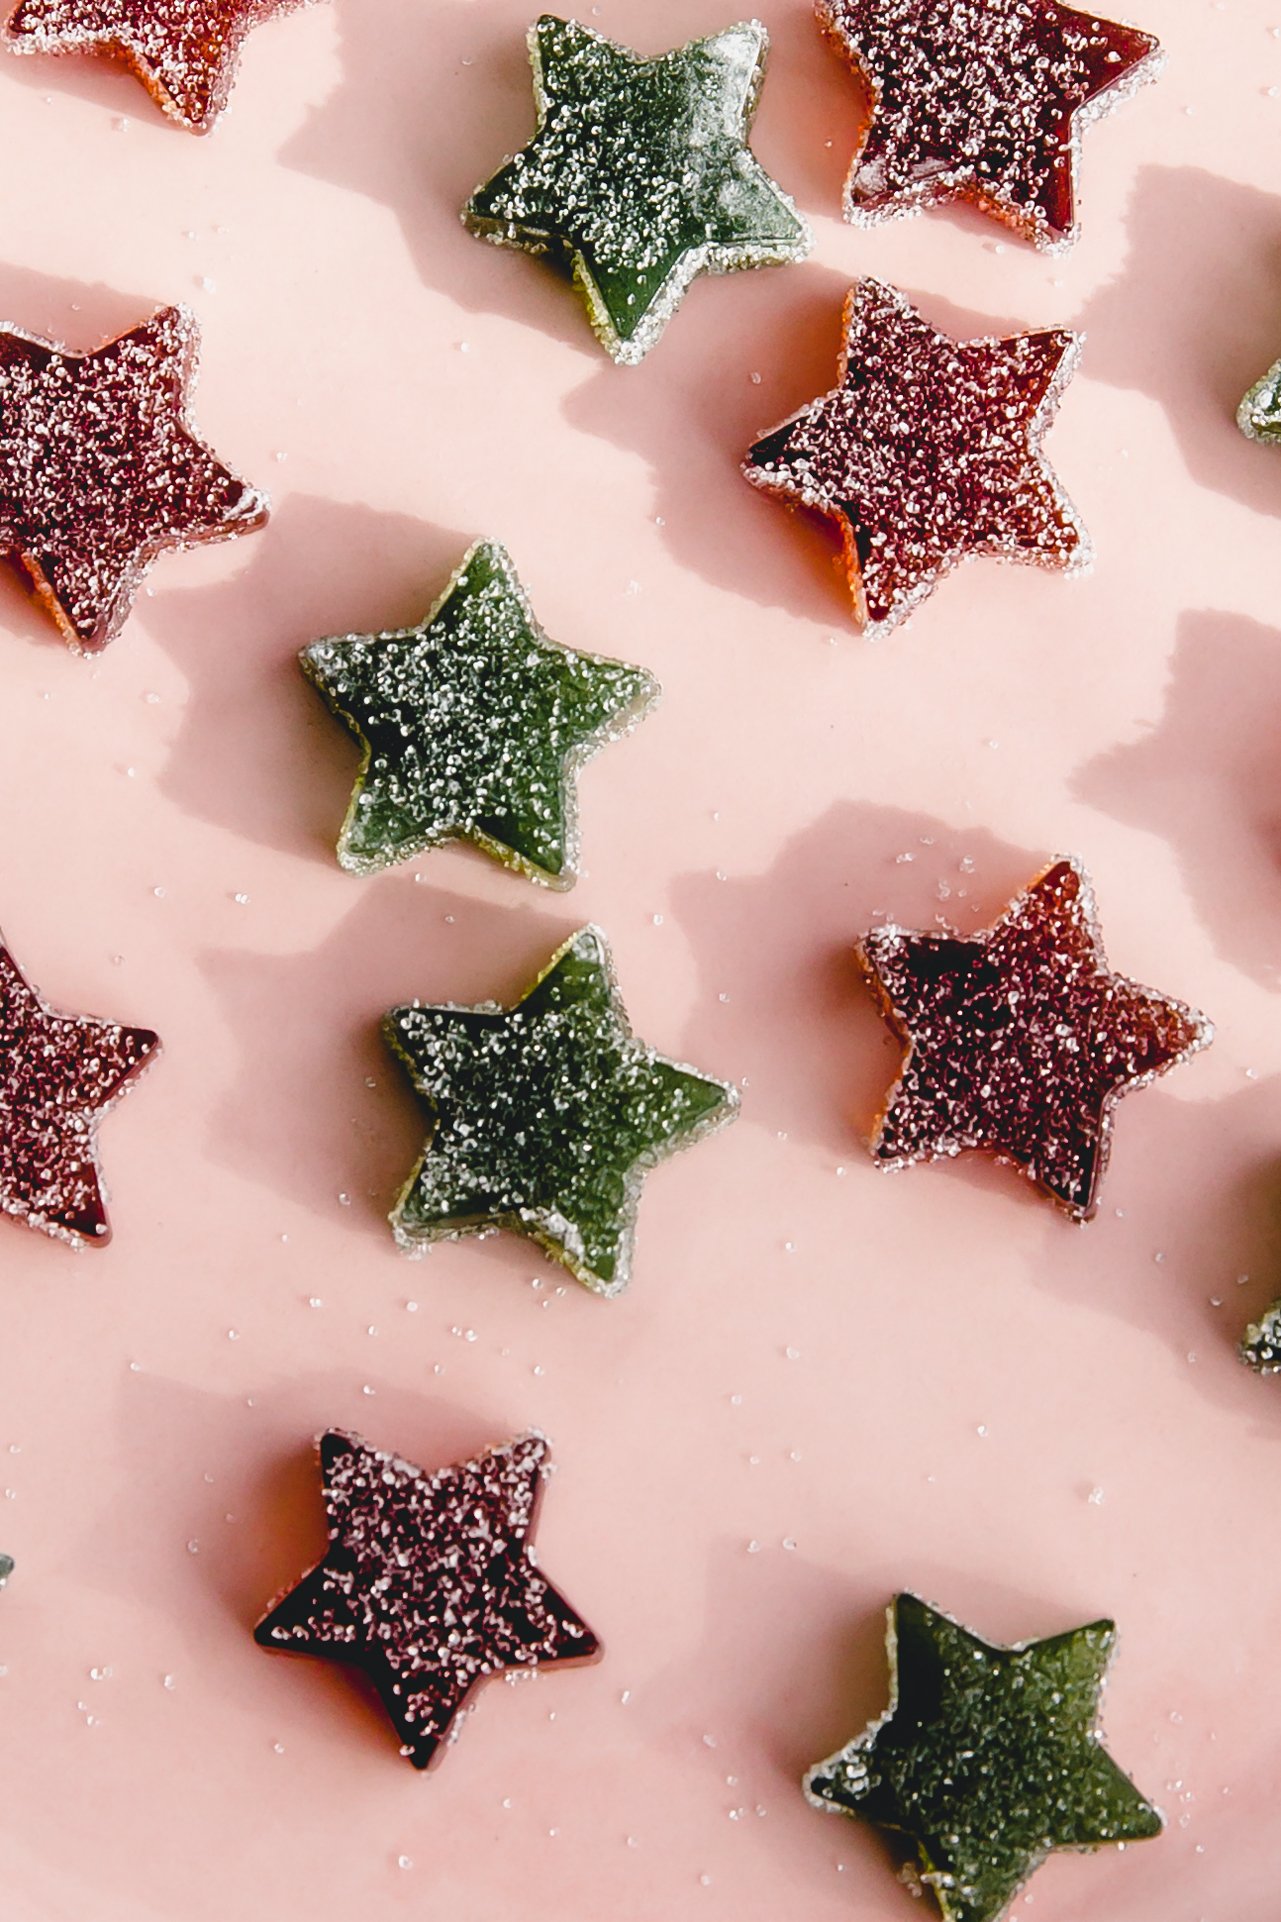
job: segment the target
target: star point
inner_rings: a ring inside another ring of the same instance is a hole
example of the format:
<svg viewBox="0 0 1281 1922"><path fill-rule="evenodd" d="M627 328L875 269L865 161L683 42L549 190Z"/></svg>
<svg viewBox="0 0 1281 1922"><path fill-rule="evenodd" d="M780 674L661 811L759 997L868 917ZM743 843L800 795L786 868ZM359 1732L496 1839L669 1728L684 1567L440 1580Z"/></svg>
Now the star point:
<svg viewBox="0 0 1281 1922"><path fill-rule="evenodd" d="M330 1545L322 1562L277 1601L255 1628L255 1640L265 1648L332 1659L362 1669L376 1687L408 1758L419 1769L432 1766L456 1737L473 1689L492 1674L594 1660L601 1650L596 1636L540 1571L530 1539L543 1485L550 1470L548 1441L536 1429L460 1464L430 1473L343 1430L328 1430L318 1441Z"/></svg>
<svg viewBox="0 0 1281 1922"><path fill-rule="evenodd" d="M923 1881L933 1889L945 1922L994 1922L1052 1850L1149 1839L1161 1833L1162 1819L1103 1748L1098 1726L1099 1700L1115 1643L1115 1625L1105 1619L1039 1642L1002 1646L986 1643L959 1623L911 1594L899 1594L887 1612L890 1706L864 1733L807 1774L803 1788L813 1806L857 1816L906 1839L918 1855Z"/></svg>
<svg viewBox="0 0 1281 1922"><path fill-rule="evenodd" d="M958 342L931 326L897 290L866 277L852 289L845 306L840 384L752 446L742 469L749 483L833 520L841 533L857 622L875 639L906 618L960 561L972 555L1026 561L1063 571L1081 570L1090 561L1089 539L1040 448L1079 355L1079 338L1063 329Z"/></svg>
<svg viewBox="0 0 1281 1922"><path fill-rule="evenodd" d="M464 224L481 237L569 264L599 339L617 362L634 365L653 347L696 275L796 261L809 252L809 233L794 205L756 160L747 143L764 73L769 38L759 22L743 22L655 58L644 58L578 23L544 15L529 33L539 127L530 143L476 191L464 210Z"/></svg>
<svg viewBox="0 0 1281 1922"><path fill-rule="evenodd" d="M644 1177L657 1162L733 1118L738 1091L658 1054L634 1037L616 985L607 942L598 928L586 927L564 944L513 1008L405 1005L387 1015L383 1032L434 1120L433 1133L391 1216L396 1240L411 1253L433 1241L509 1228L529 1236L593 1292L609 1297L621 1293L629 1281L635 1222Z"/></svg>
<svg viewBox="0 0 1281 1922"><path fill-rule="evenodd" d="M960 197L1002 220L1045 251L1065 248L1077 235L1076 201L1082 127L1157 74L1164 58L1153 36L1049 0L819 0L818 17L833 42L861 75L873 98L870 122L846 184L845 211L849 220L867 225Z"/></svg>
<svg viewBox="0 0 1281 1922"><path fill-rule="evenodd" d="M0 1210L72 1246L103 1245L111 1238L96 1144L98 1124L160 1048L154 1032L52 1010L23 976L8 948L0 938Z"/></svg>
<svg viewBox="0 0 1281 1922"><path fill-rule="evenodd" d="M1115 1105L1125 1093L1144 1086L1210 1044L1214 1028L1198 1011L1112 972L1104 950L1092 888L1080 863L1062 858L1045 869L989 929L973 935L911 932L889 923L873 930L860 942L859 957L884 1017L905 1046L902 1068L877 1124L871 1151L884 1166L901 1167L981 1148L1013 1163L1077 1222L1094 1216L1110 1150Z"/></svg>
<svg viewBox="0 0 1281 1922"><path fill-rule="evenodd" d="M658 699L658 684L643 669L560 646L542 632L506 551L493 541L473 545L429 615L415 629L315 641L299 657L305 674L362 745L361 770L339 841L338 859L348 870L366 875L457 839L465 839L508 866L554 888L568 888L577 877L579 841L575 789L576 773L599 748L627 733Z"/></svg>
<svg viewBox="0 0 1281 1922"><path fill-rule="evenodd" d="M199 335L195 320L185 309L170 307L91 353L80 354L11 326L0 326L0 552L21 563L70 646L83 653L99 652L121 630L147 568L160 553L251 531L267 520L267 499L223 465L192 429L187 406L196 371Z"/></svg>
<svg viewBox="0 0 1281 1922"><path fill-rule="evenodd" d="M168 115L191 132L206 133L227 105L244 41L252 29L272 15L308 2L304 0L20 0L5 28L5 39L11 50L22 53L104 53L130 68Z"/></svg>

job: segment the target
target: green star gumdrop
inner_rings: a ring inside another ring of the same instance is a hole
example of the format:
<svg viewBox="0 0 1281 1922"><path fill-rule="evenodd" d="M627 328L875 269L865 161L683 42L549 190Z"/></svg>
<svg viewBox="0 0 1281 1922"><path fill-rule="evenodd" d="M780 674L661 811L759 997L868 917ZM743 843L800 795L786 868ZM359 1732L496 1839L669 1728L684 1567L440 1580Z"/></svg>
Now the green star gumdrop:
<svg viewBox="0 0 1281 1922"><path fill-rule="evenodd" d="M369 874L461 837L511 867L559 889L571 886L577 874L578 842L574 781L578 769L600 746L625 734L658 698L658 684L640 668L562 647L542 633L505 549L491 541L472 547L434 608L418 627L397 632L319 640L301 651L302 670L363 745L362 768L337 847L339 862L353 872Z"/></svg>
<svg viewBox="0 0 1281 1922"><path fill-rule="evenodd" d="M741 22L656 58L646 59L577 23L548 15L539 19L528 35L539 125L533 140L473 194L462 215L469 230L492 241L548 256L571 268L600 341L618 362L634 365L653 347L695 276L704 271L721 272L801 260L810 248L809 232L793 203L759 164L747 145L767 58L768 36L758 21Z"/></svg>
<svg viewBox="0 0 1281 1922"><path fill-rule="evenodd" d="M1248 438L1267 443L1281 442L1281 361L1277 361L1254 385L1241 400L1237 415L1238 426Z"/></svg>
<svg viewBox="0 0 1281 1922"><path fill-rule="evenodd" d="M617 1296L629 1281L636 1212L644 1176L656 1162L732 1118L738 1106L737 1090L658 1054L634 1037L618 992L607 943L598 928L586 927L564 945L513 1008L404 1005L385 1016L384 1033L433 1119L433 1133L391 1216L396 1239L405 1250L419 1251L432 1242L509 1227L530 1237L594 1293Z"/></svg>
<svg viewBox="0 0 1281 1922"><path fill-rule="evenodd" d="M1114 1623L1099 1621L1043 1641L1004 1647L991 1645L914 1596L902 1594L889 1607L887 1641L891 1682L890 1708L865 1733L805 1776L805 1793L817 1807L854 1814L908 1839L918 1854L922 1879L933 1889L946 1922L994 1922L1051 1850L1151 1838L1161 1832L1162 1818L1107 1755L1097 1726L1098 1704L1115 1639Z"/></svg>

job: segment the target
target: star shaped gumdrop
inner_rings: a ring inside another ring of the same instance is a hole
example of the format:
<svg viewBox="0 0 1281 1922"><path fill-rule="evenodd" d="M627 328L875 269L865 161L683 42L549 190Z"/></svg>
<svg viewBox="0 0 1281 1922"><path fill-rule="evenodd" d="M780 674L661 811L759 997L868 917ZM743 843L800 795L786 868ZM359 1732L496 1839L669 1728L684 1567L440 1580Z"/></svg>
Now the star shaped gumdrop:
<svg viewBox="0 0 1281 1922"><path fill-rule="evenodd" d="M559 646L542 633L504 548L484 541L471 549L433 610L417 627L399 632L316 641L301 652L303 670L363 745L361 773L339 841L338 860L352 872L370 873L454 839L466 838L509 866L555 886L567 887L576 879L578 846L573 776L598 747L626 732L657 698L657 684L641 669Z"/></svg>
<svg viewBox="0 0 1281 1922"><path fill-rule="evenodd" d="M269 511L266 499L224 466L192 430L187 406L196 371L199 332L190 313L172 307L91 353L78 354L12 327L0 326L0 552L22 563L68 642L80 652L100 651L121 628L149 563L163 551L238 535L263 524Z"/></svg>
<svg viewBox="0 0 1281 1922"><path fill-rule="evenodd" d="M819 17L836 43L860 72L871 94L871 117L845 189L846 218L867 224L961 196L1000 218L1040 246L1052 250L1077 237L1075 204L1081 128L1158 72L1163 56L1152 36L1048 0L819 0Z"/></svg>
<svg viewBox="0 0 1281 1922"><path fill-rule="evenodd" d="M1013 1163L1079 1222L1094 1215L1110 1149L1114 1107L1122 1095L1151 1081L1211 1042L1214 1030L1203 1014L1111 971L1104 951L1091 884L1078 862L1062 858L1045 869L990 928L969 936L945 932L910 932L889 923L870 931L860 944L860 958L883 1013L907 1050L898 1080L888 1096L872 1145L876 1159L896 1168L981 1148Z"/></svg>
<svg viewBox="0 0 1281 1922"><path fill-rule="evenodd" d="M1281 361L1277 361L1250 389L1241 401L1237 414L1237 422L1242 432L1249 438L1266 443L1281 443Z"/></svg>
<svg viewBox="0 0 1281 1922"><path fill-rule="evenodd" d="M539 127L532 141L473 194L462 216L471 230L486 238L570 263L598 337L617 362L636 363L653 347L696 274L799 261L809 251L809 232L792 202L763 169L747 145L767 58L768 38L760 22L744 22L649 60L577 23L543 15L529 33Z"/></svg>
<svg viewBox="0 0 1281 1922"><path fill-rule="evenodd" d="M627 1286L637 1208L644 1175L657 1161L733 1117L738 1091L660 1055L634 1037L617 989L607 944L599 930L588 926L563 945L514 1008L405 1005L387 1014L383 1031L435 1121L430 1140L391 1217L397 1240L405 1249L418 1250L432 1241L507 1227L530 1236L593 1292L613 1297Z"/></svg>
<svg viewBox="0 0 1281 1922"><path fill-rule="evenodd" d="M0 940L0 1210L73 1245L104 1244L110 1237L97 1153L97 1125L160 1046L156 1034L85 1016L60 1014L50 1008L25 979L7 948Z"/></svg>
<svg viewBox="0 0 1281 1922"><path fill-rule="evenodd" d="M851 291L846 304L840 385L752 447L743 470L750 483L834 519L841 532L857 620L874 639L906 617L965 556L976 555L1030 561L1074 571L1089 563L1088 537L1039 448L1078 357L1079 338L1061 329L959 342L933 328L898 291L865 277Z"/></svg>
<svg viewBox="0 0 1281 1922"><path fill-rule="evenodd" d="M600 1653L598 1639L539 1570L530 1538L543 1482L549 1472L547 1441L536 1430L461 1464L430 1473L342 1431L329 1431L318 1441L330 1540L324 1560L274 1605L254 1631L263 1647L323 1657L362 1669L374 1684L400 1737L403 1753L418 1769L428 1767L457 1736L467 1699L479 1681L506 1670L532 1671L555 1664L590 1660Z"/></svg>
<svg viewBox="0 0 1281 1922"><path fill-rule="evenodd" d="M996 1922L1026 1880L1052 1850L1147 1839L1160 1834L1163 1819L1104 1750L1097 1724L1099 1701L1115 1640L1114 1623L1101 1620L1046 1640L1005 1647L991 1645L912 1595L900 1594L888 1610L887 1644L891 1679L890 1707L865 1733L807 1774L804 1787L808 1799L823 1810L851 1813L907 1839L947 1922Z"/></svg>
<svg viewBox="0 0 1281 1922"><path fill-rule="evenodd" d="M305 0L21 0L7 22L6 40L15 51L37 53L105 53L129 65L164 110L192 132L207 132L227 104L243 43L251 29L270 16Z"/></svg>

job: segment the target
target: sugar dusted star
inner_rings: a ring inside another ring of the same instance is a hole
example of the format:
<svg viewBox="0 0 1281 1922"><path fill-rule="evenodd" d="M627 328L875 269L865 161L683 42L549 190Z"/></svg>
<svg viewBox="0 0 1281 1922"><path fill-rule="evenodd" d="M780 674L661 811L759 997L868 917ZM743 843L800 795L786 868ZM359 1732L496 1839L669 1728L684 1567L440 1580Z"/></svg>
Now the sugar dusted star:
<svg viewBox="0 0 1281 1922"><path fill-rule="evenodd" d="M103 1245L110 1237L97 1151L98 1124L160 1047L155 1033L51 1009L24 978L7 947L0 940L0 1210L73 1245Z"/></svg>
<svg viewBox="0 0 1281 1922"><path fill-rule="evenodd" d="M562 647L543 634L505 549L493 542L479 542L470 550L432 611L412 630L320 640L302 650L302 669L362 745L362 768L338 845L338 861L351 872L371 873L460 837L535 880L564 888L576 879L578 846L575 780L578 769L599 747L628 731L658 697L657 683L640 668Z"/></svg>
<svg viewBox="0 0 1281 1922"><path fill-rule="evenodd" d="M132 69L161 106L173 118L193 132L207 132L228 102L243 42L252 28L273 15L307 0L22 0L8 20L5 39L14 51L33 53L102 53L118 59Z"/></svg>
<svg viewBox="0 0 1281 1922"><path fill-rule="evenodd" d="M618 1295L628 1283L637 1209L644 1177L657 1161L734 1117L738 1091L658 1054L633 1036L616 984L608 948L601 931L588 926L561 948L514 1008L405 1005L387 1015L383 1030L433 1119L433 1131L391 1217L397 1241L411 1253L439 1239L509 1228L530 1236L589 1289L604 1296Z"/></svg>
<svg viewBox="0 0 1281 1922"><path fill-rule="evenodd" d="M539 1570L530 1538L542 1485L549 1471L547 1440L535 1430L462 1464L429 1473L342 1430L322 1435L319 1448L330 1542L324 1561L276 1603L254 1631L263 1648L325 1657L364 1670L381 1697L408 1759L419 1769L430 1766L456 1736L473 1688L491 1675L591 1660L600 1652L595 1635Z"/></svg>
<svg viewBox="0 0 1281 1922"><path fill-rule="evenodd" d="M854 286L846 303L840 385L752 447L743 468L750 483L832 519L841 531L856 617L870 637L878 637L906 617L961 560L971 555L1023 560L1070 572L1089 563L1086 532L1041 451L1042 440L1077 361L1079 340L1062 329L958 342L931 326L898 291L866 277Z"/></svg>
<svg viewBox="0 0 1281 1922"><path fill-rule="evenodd" d="M635 364L654 346L696 275L798 261L809 251L809 233L791 200L766 173L747 145L767 58L768 37L759 22L744 21L655 58L644 58L577 23L543 15L529 35L539 125L533 140L473 194L462 216L470 229L485 238L570 264L598 338L617 362Z"/></svg>
<svg viewBox="0 0 1281 1922"><path fill-rule="evenodd" d="M1163 56L1151 35L1048 0L819 0L819 19L865 80L873 101L870 121L846 188L846 217L865 224L959 197L995 215L1044 249L1058 249L1077 237L1075 204L1081 128L1157 73Z"/></svg>
<svg viewBox="0 0 1281 1922"><path fill-rule="evenodd" d="M890 1707L860 1736L806 1775L805 1794L818 1809L855 1815L906 1840L917 1852L922 1879L934 1892L945 1922L996 1922L1033 1872L1053 1850L1150 1839L1162 1831L1162 1818L1105 1751L1098 1728L1099 1700L1115 1642L1115 1625L1104 1619L1042 1641L1004 1647L984 1642L957 1622L910 1594L901 1594L889 1608L887 1638L891 1677Z"/></svg>
<svg viewBox="0 0 1281 1922"><path fill-rule="evenodd" d="M890 1093L871 1146L878 1161L895 1168L984 1148L1013 1163L1079 1222L1093 1216L1109 1154L1115 1106L1122 1096L1149 1083L1210 1043L1214 1028L1198 1011L1114 973L1106 960L1090 880L1077 862L1064 858L1047 867L988 930L969 936L940 932L914 933L888 923L869 932L860 945L860 958L883 1013L906 1050L898 1081Z"/></svg>
<svg viewBox="0 0 1281 1922"><path fill-rule="evenodd" d="M262 525L268 514L267 499L226 467L193 431L187 409L196 371L198 330L190 313L172 307L93 352L80 354L11 326L0 326L0 552L21 563L68 642L78 651L97 652L120 631L149 563L166 550L233 537Z"/></svg>

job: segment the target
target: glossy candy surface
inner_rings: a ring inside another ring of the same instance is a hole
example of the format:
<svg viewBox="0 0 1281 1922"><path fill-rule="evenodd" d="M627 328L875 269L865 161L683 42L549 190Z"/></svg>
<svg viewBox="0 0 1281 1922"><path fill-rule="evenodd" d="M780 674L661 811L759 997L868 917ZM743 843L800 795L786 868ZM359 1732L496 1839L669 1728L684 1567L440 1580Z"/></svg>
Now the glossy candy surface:
<svg viewBox="0 0 1281 1922"><path fill-rule="evenodd" d="M587 927L567 942L513 1009L404 1006L387 1015L384 1032L436 1122L426 1150L391 1216L397 1240L410 1251L434 1240L506 1227L527 1233L595 1293L620 1294L629 1278L635 1219L643 1176L655 1162L731 1118L737 1108L737 1090L669 1060L635 1039L621 1004L604 935Z"/></svg>
<svg viewBox="0 0 1281 1922"><path fill-rule="evenodd" d="M363 1669L377 1689L413 1766L426 1769L458 1732L458 1718L477 1682L502 1671L589 1660L599 1653L598 1640L537 1567L529 1539L548 1462L548 1443L535 1430L462 1464L428 1473L343 1431L329 1431L318 1442L331 1544L322 1563L277 1602L254 1631L262 1647L329 1658Z"/></svg>
<svg viewBox="0 0 1281 1922"><path fill-rule="evenodd" d="M573 774L598 747L626 732L657 698L657 684L641 669L563 648L543 635L505 550L485 541L473 546L434 609L418 627L401 632L320 640L302 651L302 669L363 745L362 770L337 849L341 865L368 874L461 836L531 877L563 888L572 884L578 864Z"/></svg>
<svg viewBox="0 0 1281 1922"><path fill-rule="evenodd" d="M47 1233L77 1245L106 1243L110 1236L97 1153L97 1125L160 1045L155 1033L51 1010L24 978L6 947L0 942L0 1209Z"/></svg>
<svg viewBox="0 0 1281 1922"><path fill-rule="evenodd" d="M873 98L872 116L846 188L846 217L865 224L960 196L981 206L1044 248L1062 247L1077 236L1075 205L1081 127L1158 72L1162 55L1152 36L1048 0L820 0L819 19L865 79Z"/></svg>
<svg viewBox="0 0 1281 1922"><path fill-rule="evenodd" d="M878 1124L872 1152L884 1164L895 1167L984 1147L1013 1162L1077 1221L1093 1216L1108 1156L1115 1102L1209 1044L1214 1032L1204 1015L1111 971L1104 953L1091 886L1079 864L1062 859L1046 869L989 929L972 936L909 932L890 923L872 930L860 944L860 958L883 1013L906 1047L904 1064Z"/></svg>
<svg viewBox="0 0 1281 1922"><path fill-rule="evenodd" d="M577 23L543 15L529 35L539 127L532 141L475 192L464 211L465 224L484 238L550 256L571 267L602 345L621 363L638 362L654 345L696 274L798 261L809 250L809 233L788 196L767 175L747 146L767 53L767 35L759 22L743 22L653 59L646 59Z"/></svg>
<svg viewBox="0 0 1281 1922"><path fill-rule="evenodd" d="M1099 1699L1116 1638L1114 1624L1102 1620L1046 1640L1009 1647L992 1646L913 1595L899 1595L889 1609L887 1639L891 1676L891 1707L865 1733L806 1775L805 1792L817 1807L851 1813L908 1839L947 1922L993 1922L1051 1850L1154 1838L1162 1829L1161 1817L1105 1752L1097 1728Z"/></svg>
<svg viewBox="0 0 1281 1922"><path fill-rule="evenodd" d="M846 302L840 385L751 448L743 470L750 483L831 518L841 531L857 619L871 637L879 636L907 616L960 560L971 554L1032 561L1057 569L1077 570L1090 559L1085 531L1039 449L1077 359L1078 337L1061 330L958 342L934 328L894 289L867 277L854 286Z"/></svg>
<svg viewBox="0 0 1281 1922"><path fill-rule="evenodd" d="M228 102L243 41L251 29L265 19L305 0L21 0L7 24L7 42L15 51L43 53L107 53L131 67L166 113L194 132L207 132Z"/></svg>
<svg viewBox="0 0 1281 1922"><path fill-rule="evenodd" d="M267 499L224 466L192 430L187 408L196 370L198 331L194 319L183 309L169 308L90 354L77 354L13 328L0 326L0 551L22 563L68 642L79 651L98 652L120 631L148 565L163 551L234 536L260 526L268 516Z"/></svg>

